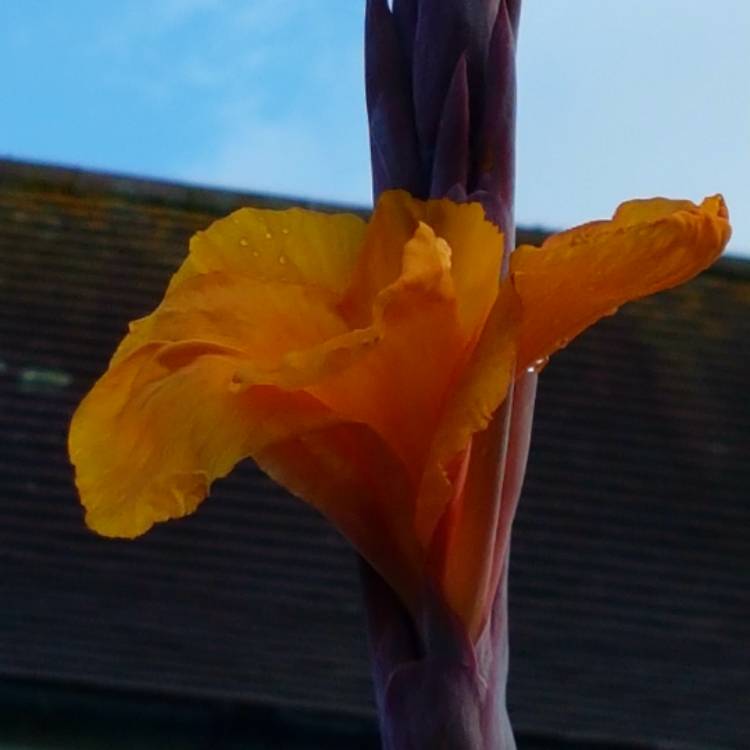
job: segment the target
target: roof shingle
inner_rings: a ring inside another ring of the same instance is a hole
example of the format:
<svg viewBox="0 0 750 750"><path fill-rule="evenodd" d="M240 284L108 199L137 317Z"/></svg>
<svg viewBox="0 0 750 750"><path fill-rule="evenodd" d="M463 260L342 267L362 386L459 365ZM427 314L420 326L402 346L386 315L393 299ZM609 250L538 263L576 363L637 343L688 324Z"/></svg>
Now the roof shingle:
<svg viewBox="0 0 750 750"><path fill-rule="evenodd" d="M128 321L153 309L195 230L242 204L285 205L274 199L7 162L0 162L0 590L0 678L35 678L77 684L366 715L372 711L363 622L352 555L340 538L315 513L277 488L248 463L219 484L196 516L157 528L135 544L101 539L84 530L65 450L67 425L75 405L105 366ZM747 588L750 559L750 273L745 263L723 261L692 284L629 306L591 330L553 360L542 376L528 476L514 534L511 568L511 711L520 731L721 748L750 747L750 623Z"/></svg>

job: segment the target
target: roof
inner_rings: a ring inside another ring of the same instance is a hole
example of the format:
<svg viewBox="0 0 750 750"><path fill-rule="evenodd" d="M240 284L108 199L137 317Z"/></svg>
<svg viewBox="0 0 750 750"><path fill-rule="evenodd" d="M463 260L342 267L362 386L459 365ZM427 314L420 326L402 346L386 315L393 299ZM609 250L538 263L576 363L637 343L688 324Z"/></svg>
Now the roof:
<svg viewBox="0 0 750 750"><path fill-rule="evenodd" d="M153 309L195 230L240 205L286 205L279 199L0 160L0 600L0 684L26 681L303 711L316 711L370 721L372 708L364 629L353 555L340 537L310 509L273 485L248 462L215 487L211 497L192 518L158 527L136 543L100 539L84 529L65 450L67 424L76 404L102 370L129 321ZM511 568L511 714L518 733L716 748L750 747L750 625L747 586L750 563L750 270L744 261L723 261L690 285L625 307L556 356L542 375L528 475L514 532Z"/></svg>

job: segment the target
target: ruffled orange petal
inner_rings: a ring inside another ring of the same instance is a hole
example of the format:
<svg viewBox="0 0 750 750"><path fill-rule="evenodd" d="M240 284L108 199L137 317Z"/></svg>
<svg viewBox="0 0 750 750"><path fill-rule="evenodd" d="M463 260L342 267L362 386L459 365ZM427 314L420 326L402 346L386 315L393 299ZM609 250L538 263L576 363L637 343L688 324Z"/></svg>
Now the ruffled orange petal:
<svg viewBox="0 0 750 750"><path fill-rule="evenodd" d="M301 427L299 415L291 416L291 404L264 397L269 394L238 394L232 391L232 381L240 352L224 347L196 341L176 344L151 344L143 347L109 370L97 383L78 408L72 420L69 437L70 457L76 468L76 483L86 512L88 526L106 536L133 537L143 533L155 523L190 514L205 497L213 480L226 475L241 458ZM331 419L323 410L307 427L319 427L320 418Z"/></svg>
<svg viewBox="0 0 750 750"><path fill-rule="evenodd" d="M457 333L450 248L427 227L418 225L414 236L398 247L399 275L374 297L369 326L351 331L340 312L344 281L335 274L351 273L346 261L333 273L314 274L312 270L287 277L264 278L235 245L229 253L215 236L216 224L196 245L156 312L134 324L105 374L81 404L71 424L70 451L88 524L103 535L134 537L155 523L191 513L208 493L211 483L249 455L275 478L324 512L406 599L416 590L421 558L413 531L414 467L404 462L417 454L423 460L428 430L463 345ZM291 252L286 264L291 271L305 267ZM336 220L321 217L329 237ZM233 231L233 223L218 228Z"/></svg>
<svg viewBox="0 0 750 750"><path fill-rule="evenodd" d="M421 219L421 203L403 191L387 191L380 196L366 229L360 254L354 267L340 308L354 329L371 325L373 307L380 292L398 279L402 272L402 260L404 247L414 235Z"/></svg>
<svg viewBox="0 0 750 750"><path fill-rule="evenodd" d="M327 214L296 209L282 211L245 208L217 221L191 239L189 255L171 280L163 302L151 315L130 324L129 334L120 345L112 360L116 362L150 341L201 338L212 341L243 339L246 348L254 349L262 340L278 352L305 345L291 329L309 330L321 327L317 318L310 319L309 304L317 310L334 310L349 284L354 266L360 253L366 225L359 217L348 214ZM323 324L324 335L329 335L328 326Z"/></svg>
<svg viewBox="0 0 750 750"><path fill-rule="evenodd" d="M191 276L219 271L232 275L267 281L277 281L319 287L340 294L348 286L354 266L360 254L366 226L362 219L352 214L328 214L301 209L273 210L243 208L213 223L207 230L199 232L191 238L189 255L170 283L169 292Z"/></svg>
<svg viewBox="0 0 750 750"><path fill-rule="evenodd" d="M421 222L432 228L435 235L445 241L451 250L451 276L454 284L459 322L467 338L477 335L495 300L503 252L503 236L491 222L487 221L482 206L477 203L456 203L447 199L423 201L414 198L406 191L387 191L381 195L367 229L361 256L357 263L343 307L354 325L366 325L370 318L372 306L381 290L395 282L402 272L402 249L413 236Z"/></svg>
<svg viewBox="0 0 750 750"><path fill-rule="evenodd" d="M293 435L286 440L276 441L254 455L259 466L273 479L324 514L400 596L407 607L415 603L422 576L422 554L412 531L412 515L414 488L408 471L372 429L363 424L339 422L331 425Z"/></svg>
<svg viewBox="0 0 750 750"><path fill-rule="evenodd" d="M676 285L688 280L710 265L719 255L728 241L730 234L727 209L720 195L705 199L699 206L686 201L673 201L662 198L630 201L619 206L612 220L592 222L551 237L539 247L521 246L512 254L510 264L512 280L522 301L523 315L518 361L519 371L531 366L541 366L551 354L602 317L613 313L624 303Z"/></svg>
<svg viewBox="0 0 750 750"><path fill-rule="evenodd" d="M449 200L433 200L425 203L423 221L433 228L436 234L445 240L452 250L452 274L458 302L458 314L461 327L469 339L476 340L496 300L504 247L503 235L494 224L486 219L483 207L478 203L455 203Z"/></svg>
<svg viewBox="0 0 750 750"><path fill-rule="evenodd" d="M273 281L262 282L251 278L230 275L224 272L212 272L187 279L171 291L152 314L131 324L129 333L121 343L112 359L111 364L117 363L142 346L152 342L175 342L192 339L230 346L241 350L259 366L270 367L278 363L287 352L315 346L348 330L345 323L336 310L338 297L319 287Z"/></svg>
<svg viewBox="0 0 750 750"><path fill-rule="evenodd" d="M317 400L302 391L288 391L266 385L237 389L234 377L243 353L216 345L188 341L176 344L150 343L108 370L82 402L73 419L69 439L70 456L76 468L76 481L89 527L103 535L132 538L145 532L155 523L191 514L206 496L213 481L226 475L240 460L252 456L272 476L328 516L405 598L414 594L418 572L417 551L407 520L413 490L403 467L385 445L367 426L347 424Z"/></svg>
<svg viewBox="0 0 750 750"><path fill-rule="evenodd" d="M455 490L455 483L451 469L469 444L472 436L486 428L495 412L504 401L513 378L515 367L517 339L520 321L520 302L511 284L506 282L501 285L499 294L481 334L480 339L447 402L433 440L417 503L416 530L422 545L428 547L436 526ZM481 558L486 552L480 540L467 540L466 549L457 555L452 553L453 564L460 564L467 556ZM487 503L471 508L466 508L465 513L486 515L493 512Z"/></svg>
<svg viewBox="0 0 750 750"><path fill-rule="evenodd" d="M335 308L348 279L364 226L356 217L295 212L243 211L215 224L195 242L191 256L172 282L163 302L152 315L132 325L106 373L78 408L71 425L70 450L90 525L106 535L135 536L157 521L189 514L204 497L212 480L227 473L237 460L277 439L275 423L264 416L265 402L257 398L269 389L248 391L238 386L238 371L250 361L255 369L268 375L255 385L275 384L293 352L313 350L349 330ZM272 231L278 233L277 246L289 253L284 263L275 262L263 279L263 264L253 250ZM278 416L289 432L293 432L294 418L282 410ZM302 248L329 259L317 265L306 256ZM308 429L305 414L299 417L299 430ZM329 422L335 421L328 410L317 404ZM310 364L304 357L299 368Z"/></svg>
<svg viewBox="0 0 750 750"><path fill-rule="evenodd" d="M458 325L455 294L450 271L451 257L450 248L427 225L419 224L412 238L400 249L402 266L400 276L376 295L370 314L371 324L366 330L370 336L370 346L355 360L306 389L345 420L366 423L381 436L413 473L415 479L419 476L456 366L461 360L466 343Z"/></svg>
<svg viewBox="0 0 750 750"><path fill-rule="evenodd" d="M481 621L492 585L493 566L500 520L502 475L505 456L496 454L497 448L506 446L508 442L494 434L505 425L492 420L507 397L514 377L517 339L520 322L520 303L510 283L501 284L499 295L472 358L447 406L433 445L418 497L417 531L428 551L428 565L432 578L438 582L446 602L474 634Z"/></svg>

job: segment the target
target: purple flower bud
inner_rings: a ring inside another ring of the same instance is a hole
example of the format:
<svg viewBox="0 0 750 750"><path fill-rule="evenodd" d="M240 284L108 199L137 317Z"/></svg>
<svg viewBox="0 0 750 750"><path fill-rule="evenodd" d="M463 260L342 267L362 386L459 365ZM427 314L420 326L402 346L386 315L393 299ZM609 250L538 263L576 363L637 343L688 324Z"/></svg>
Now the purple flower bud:
<svg viewBox="0 0 750 750"><path fill-rule="evenodd" d="M515 47L521 0L394 0L392 11L385 0L368 0L366 24L366 82L375 196L388 189L402 188L421 198L434 197L480 200L491 218L510 236L512 232L512 204L514 173Z"/></svg>

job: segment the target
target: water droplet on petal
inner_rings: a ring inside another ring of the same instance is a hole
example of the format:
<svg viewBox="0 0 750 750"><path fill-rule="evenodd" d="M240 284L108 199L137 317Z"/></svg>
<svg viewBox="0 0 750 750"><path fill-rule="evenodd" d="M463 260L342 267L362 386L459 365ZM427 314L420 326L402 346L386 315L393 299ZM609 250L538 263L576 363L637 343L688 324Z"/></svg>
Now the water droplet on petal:
<svg viewBox="0 0 750 750"><path fill-rule="evenodd" d="M549 357L542 357L533 362L528 368L527 366L527 372L532 373L539 373L547 364L549 360Z"/></svg>
<svg viewBox="0 0 750 750"><path fill-rule="evenodd" d="M285 264L287 263L287 259L285 256L281 255L278 260L280 264L284 265Z"/></svg>
<svg viewBox="0 0 750 750"><path fill-rule="evenodd" d="M284 228L283 227L282 232L284 235L288 235L290 230L288 228Z"/></svg>
<svg viewBox="0 0 750 750"><path fill-rule="evenodd" d="M268 240L272 239L272 235L270 232L266 232L265 234L265 238Z"/></svg>
<svg viewBox="0 0 750 750"><path fill-rule="evenodd" d="M249 243L248 242L247 238L243 237L239 239L239 244L244 247L247 247Z"/></svg>

